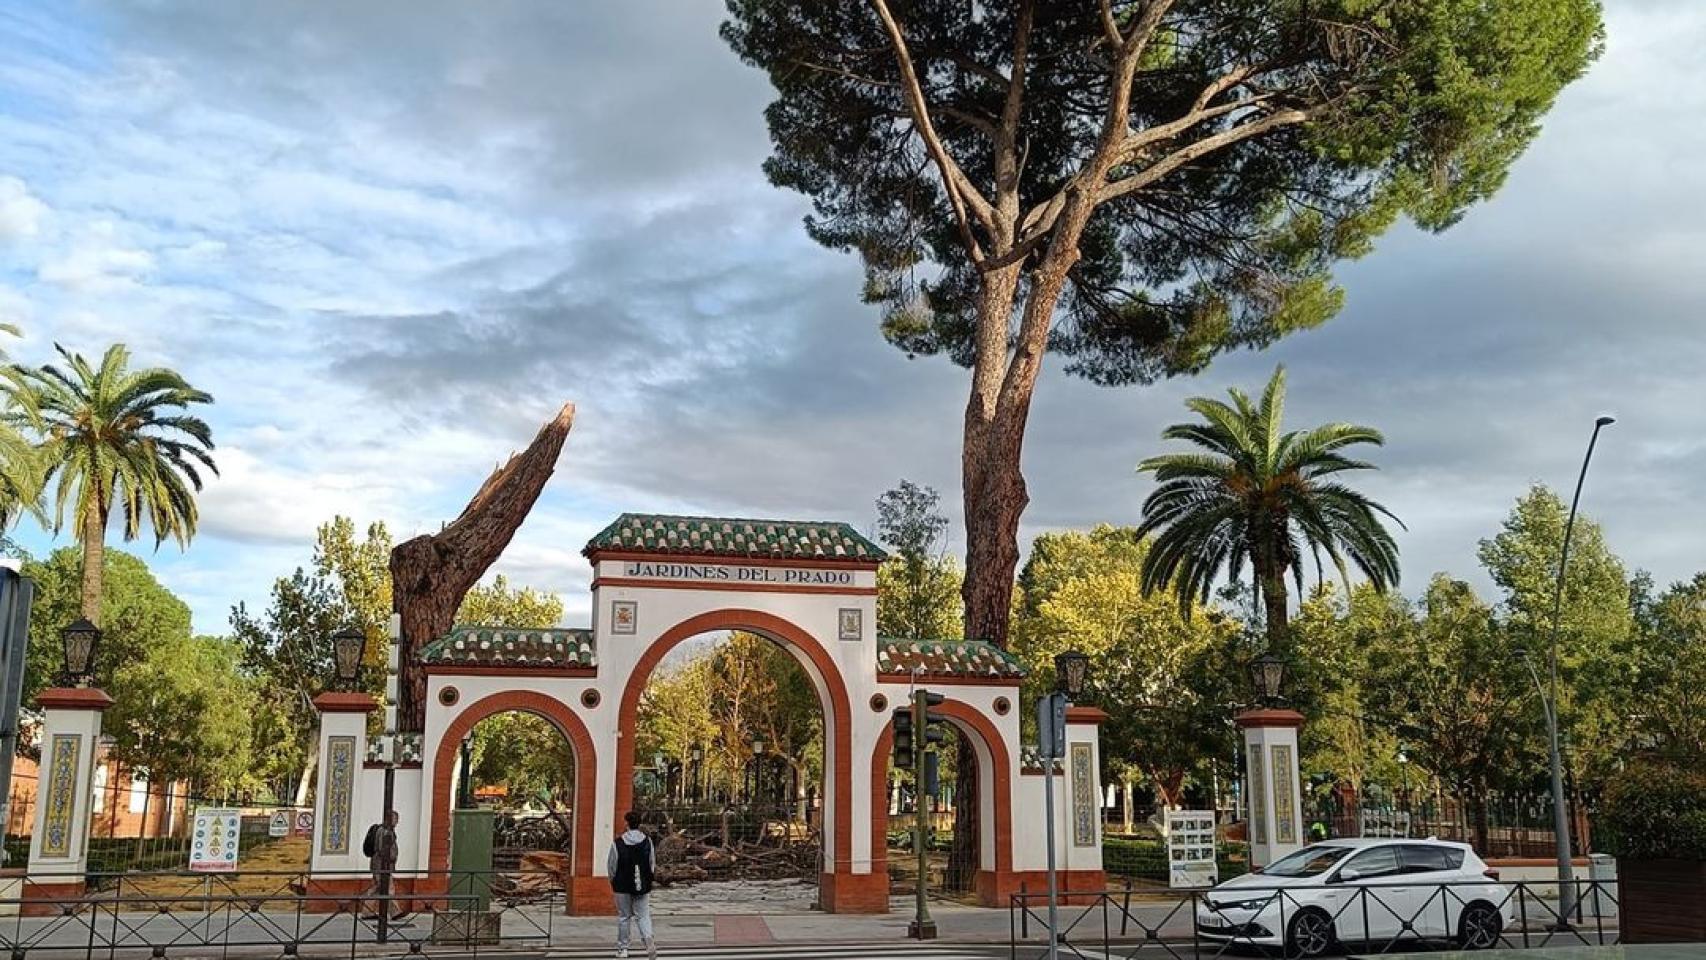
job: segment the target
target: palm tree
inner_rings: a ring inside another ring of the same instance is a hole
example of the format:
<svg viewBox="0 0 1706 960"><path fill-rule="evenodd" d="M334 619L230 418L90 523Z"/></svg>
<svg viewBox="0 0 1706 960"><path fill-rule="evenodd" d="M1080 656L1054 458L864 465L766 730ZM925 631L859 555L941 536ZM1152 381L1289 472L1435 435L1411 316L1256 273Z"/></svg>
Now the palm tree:
<svg viewBox="0 0 1706 960"><path fill-rule="evenodd" d="M1205 422L1177 424L1163 430L1164 439L1191 441L1207 452L1165 454L1142 461L1137 470L1154 473L1158 486L1145 501L1139 534L1157 536L1141 567L1144 591L1171 587L1187 612L1193 599L1207 600L1213 583L1223 573L1235 583L1248 561L1264 611L1270 650L1283 651L1287 634L1287 573L1303 591L1303 548L1310 550L1320 579L1324 551L1348 585L1347 558L1382 592L1399 581L1397 546L1379 517L1385 516L1402 525L1388 509L1332 478L1337 473L1375 468L1339 452L1357 444L1383 445L1383 435L1369 427L1337 422L1305 431L1281 433L1286 373L1278 367L1257 406L1241 390L1230 389L1231 405L1209 398L1192 398L1185 405Z"/></svg>
<svg viewBox="0 0 1706 960"><path fill-rule="evenodd" d="M40 518L45 517L40 507L41 473L39 462L28 440L10 423L0 422L0 531L7 530L22 512L29 512ZM0 333L15 337L22 336L18 326L8 323L0 323ZM6 406L10 407L15 402L7 383L0 383L0 391L6 392ZM0 348L0 362L6 359L6 352Z"/></svg>
<svg viewBox="0 0 1706 960"><path fill-rule="evenodd" d="M54 487L54 529L63 529L68 506L83 550L81 614L95 623L100 623L105 534L114 501L123 509L123 538L136 540L146 518L158 545L170 537L183 546L194 535L198 514L194 494L203 485L197 464L218 474L210 454L214 446L207 423L184 412L193 404L211 403L213 397L189 385L179 374L166 368L129 369L129 350L120 343L107 349L97 369L82 356L55 345L66 366L10 367L7 372L17 406L4 419L32 430L39 438L35 448L43 470L43 488Z"/></svg>

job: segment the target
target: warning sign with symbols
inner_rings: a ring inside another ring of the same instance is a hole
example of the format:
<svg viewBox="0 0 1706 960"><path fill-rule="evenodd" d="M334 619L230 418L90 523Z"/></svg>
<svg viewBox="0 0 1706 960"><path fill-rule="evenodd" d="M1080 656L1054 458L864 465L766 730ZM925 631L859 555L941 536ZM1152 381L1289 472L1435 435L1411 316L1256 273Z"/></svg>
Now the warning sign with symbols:
<svg viewBox="0 0 1706 960"><path fill-rule="evenodd" d="M269 838L283 838L289 836L292 825L292 818L290 812L285 810L279 810L274 813L269 822Z"/></svg>
<svg viewBox="0 0 1706 960"><path fill-rule="evenodd" d="M201 808L196 811L193 823L188 868L195 872L219 872L236 870L240 843L240 811L232 808Z"/></svg>

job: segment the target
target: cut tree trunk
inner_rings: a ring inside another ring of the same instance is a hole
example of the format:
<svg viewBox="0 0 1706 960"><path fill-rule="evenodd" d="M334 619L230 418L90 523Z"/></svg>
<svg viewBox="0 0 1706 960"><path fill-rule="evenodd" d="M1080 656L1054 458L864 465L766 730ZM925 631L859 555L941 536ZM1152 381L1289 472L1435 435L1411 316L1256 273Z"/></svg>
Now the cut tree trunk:
<svg viewBox="0 0 1706 960"><path fill-rule="evenodd" d="M465 594L498 558L532 508L554 468L574 419L574 405L569 403L541 429L527 449L513 456L484 482L460 516L436 535L423 535L401 543L392 550L389 564L393 587L393 609L401 616L401 636L398 729L419 732L424 726L426 676L415 655L421 646L449 632Z"/></svg>

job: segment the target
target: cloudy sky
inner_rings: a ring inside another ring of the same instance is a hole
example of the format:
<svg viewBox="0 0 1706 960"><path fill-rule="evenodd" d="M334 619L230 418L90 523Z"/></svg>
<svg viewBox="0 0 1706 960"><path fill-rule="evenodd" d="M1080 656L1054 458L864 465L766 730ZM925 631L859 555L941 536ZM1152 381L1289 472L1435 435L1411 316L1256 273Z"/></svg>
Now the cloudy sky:
<svg viewBox="0 0 1706 960"><path fill-rule="evenodd" d="M27 0L0 9L0 315L25 329L13 356L40 362L56 341L90 354L122 339L142 363L171 365L211 393L221 476L204 494L201 531L188 553L166 546L150 562L194 608L198 630L221 631L232 603L264 604L272 578L307 560L314 526L336 513L386 521L401 539L452 518L484 474L569 399L580 416L556 479L498 567L515 579L562 593L575 623L586 617L588 571L578 548L622 509L871 520L873 498L903 477L937 486L954 507L963 373L942 360L910 360L881 341L853 259L815 247L799 228L806 201L764 182L766 80L730 56L716 35L722 4L708 0L607 3L80 3ZM1478 579L1473 553L1531 481L1569 487L1595 414L1615 412L1584 503L1628 562L1669 581L1705 568L1706 408L1700 401L1706 330L1706 7L1693 0L1607 0L1607 56L1565 95L1501 196L1441 237L1397 229L1370 258L1342 270L1350 305L1338 320L1260 355L1233 355L1196 380L1122 391L1095 388L1051 371L1040 386L1025 462L1033 498L1025 532L1135 520L1146 486L1132 471L1188 395L1259 384L1277 361L1291 368L1293 422L1354 419L1387 431L1382 473L1364 482L1410 526L1401 538L1409 593L1439 569ZM17 535L36 553L54 542L26 523Z"/></svg>

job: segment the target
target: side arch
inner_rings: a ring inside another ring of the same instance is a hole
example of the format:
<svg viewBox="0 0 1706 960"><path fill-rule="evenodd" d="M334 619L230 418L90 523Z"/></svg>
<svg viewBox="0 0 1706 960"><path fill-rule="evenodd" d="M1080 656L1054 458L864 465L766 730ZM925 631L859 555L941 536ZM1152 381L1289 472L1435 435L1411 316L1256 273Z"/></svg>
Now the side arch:
<svg viewBox="0 0 1706 960"><path fill-rule="evenodd" d="M454 717L438 741L434 754L431 818L432 827L427 869L441 875L449 870L450 823L449 819L453 772L459 743L481 721L500 713L515 711L531 713L551 722L571 745L575 760L575 798L572 870L574 877L592 877L597 793L596 775L597 765L593 740L582 721L566 703L535 691L513 690L491 694L465 707Z"/></svg>
<svg viewBox="0 0 1706 960"><path fill-rule="evenodd" d="M1009 751L999 731L983 712L962 701L947 699L935 709L953 722L957 730L980 741L991 760L988 781L993 795L989 798L994 814L993 871L979 863L977 884L979 896L987 906L1000 906L1012 876L1012 765ZM887 778L894 736L892 723L882 729L871 759L871 835L873 872L887 872L888 799ZM983 789L983 776L980 771L979 790Z"/></svg>
<svg viewBox="0 0 1706 960"><path fill-rule="evenodd" d="M830 791L833 806L832 843L833 862L825 866L830 874L852 873L852 758L851 735L852 712L847 687L837 664L811 634L785 619L766 612L742 609L723 609L699 614L677 623L654 640L632 668L625 685L620 706L618 730L636 730L639 701L653 670L674 647L695 636L709 632L737 630L759 633L808 660L824 687L827 751L832 758ZM619 816L632 805L634 758L634 738L621 737L616 752L615 815Z"/></svg>

